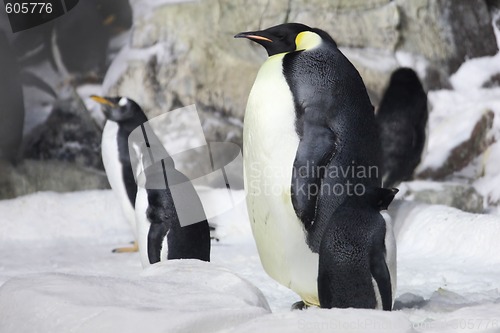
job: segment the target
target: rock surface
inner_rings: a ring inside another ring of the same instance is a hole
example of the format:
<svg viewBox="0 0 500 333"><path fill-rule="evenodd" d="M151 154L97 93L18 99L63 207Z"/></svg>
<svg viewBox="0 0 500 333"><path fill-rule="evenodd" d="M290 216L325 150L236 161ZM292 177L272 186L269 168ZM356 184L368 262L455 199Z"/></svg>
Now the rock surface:
<svg viewBox="0 0 500 333"><path fill-rule="evenodd" d="M226 0L220 1L208 1L161 5L150 11L140 7L142 2L136 2L136 21L129 48L120 55L115 68L122 67L119 74L114 73L105 79L105 89L111 94L128 95L142 104L150 117L183 105L196 104L201 111L205 131L216 138L241 144L241 128L247 97L258 69L267 56L262 48L247 41L233 40L233 35L239 32L259 29L282 23L295 21L320 27L330 33L341 47L359 48L353 61L364 78L374 100L377 101L393 69L401 65L415 67L428 88L447 86L448 77L466 58L494 54L497 50L489 12L485 1L418 0L324 1L264 1ZM371 55L377 53L377 61L372 61Z"/></svg>
<svg viewBox="0 0 500 333"><path fill-rule="evenodd" d="M477 213L483 213L484 209L484 199L476 190L473 186L465 184L446 182L441 183L428 181L403 182L399 187L401 194L397 196L406 200L410 200L433 205L443 205L456 208L466 212Z"/></svg>
<svg viewBox="0 0 500 333"><path fill-rule="evenodd" d="M25 160L15 167L8 162L0 161L0 199L8 199L38 191L47 191L64 192L95 189L106 189L110 187L106 176L103 171L87 168L68 162L63 162L55 160L42 161L36 160Z"/></svg>
<svg viewBox="0 0 500 333"><path fill-rule="evenodd" d="M450 175L454 172L462 169L468 165L488 147L492 142L489 132L493 126L493 122L495 115L491 110L487 110L479 114L480 116L474 123L468 123L462 119L450 119L439 126L439 135L443 135L447 137L461 137L465 136L463 140L456 140L455 142L448 140L447 144L442 144L441 140L438 135L429 138L429 146L430 150L426 160L424 160L417 171L416 178L421 178L442 179ZM443 152L448 152L446 159L440 164L433 164L433 155L443 155ZM438 131L437 127L434 132Z"/></svg>
<svg viewBox="0 0 500 333"><path fill-rule="evenodd" d="M94 121L82 101L73 93L69 98L57 101L47 121L40 125L32 131L29 137L25 139L24 157L29 159L50 160L52 159L74 163L83 167L88 167L103 170L101 154L101 137L102 131Z"/></svg>

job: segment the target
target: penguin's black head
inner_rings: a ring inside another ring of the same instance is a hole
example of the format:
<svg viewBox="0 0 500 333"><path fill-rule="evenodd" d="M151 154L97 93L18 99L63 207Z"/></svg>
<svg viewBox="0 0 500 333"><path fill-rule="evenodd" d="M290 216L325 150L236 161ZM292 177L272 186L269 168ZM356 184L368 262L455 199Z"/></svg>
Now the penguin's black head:
<svg viewBox="0 0 500 333"><path fill-rule="evenodd" d="M102 97L94 95L90 97L95 101L103 105L103 111L107 119L117 122L123 122L138 116L144 114L142 110L138 104L134 101L126 97Z"/></svg>
<svg viewBox="0 0 500 333"><path fill-rule="evenodd" d="M407 89L423 90L421 83L418 76L414 70L410 68L405 67L401 67L392 73L390 81L390 86L400 87L404 87Z"/></svg>
<svg viewBox="0 0 500 333"><path fill-rule="evenodd" d="M236 38L247 38L263 46L266 50L269 56L281 53L285 53L314 48L323 42L332 43L335 47L336 45L334 41L325 31L315 28L311 28L303 24L295 23L286 23L269 28L264 30L258 31L243 32L233 36Z"/></svg>

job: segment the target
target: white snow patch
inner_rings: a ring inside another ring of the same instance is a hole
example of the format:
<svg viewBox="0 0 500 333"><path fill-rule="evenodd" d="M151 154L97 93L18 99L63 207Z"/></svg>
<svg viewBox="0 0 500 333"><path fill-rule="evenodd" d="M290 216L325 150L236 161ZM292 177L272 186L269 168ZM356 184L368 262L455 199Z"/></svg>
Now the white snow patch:
<svg viewBox="0 0 500 333"><path fill-rule="evenodd" d="M124 242L132 239L132 235L123 224L123 217L119 206L112 192L95 190L73 193L40 192L9 200L0 201L0 216L2 216L2 223L0 223L0 244L5 245L12 243L23 243L32 247L46 246L61 241L70 246L73 241L85 242L90 245L101 244L105 242Z"/></svg>
<svg viewBox="0 0 500 333"><path fill-rule="evenodd" d="M500 52L494 56L489 56L471 59L462 64L460 68L450 77L450 81L454 89L468 91L472 89L479 89L490 79L492 75L500 73Z"/></svg>
<svg viewBox="0 0 500 333"><path fill-rule="evenodd" d="M263 331L276 333L333 332L341 332L345 333L358 332L396 332L400 333L413 332L411 324L404 314L400 312L386 312L375 310L353 309L315 309L304 311L299 311L262 316L238 327L230 332L233 333L250 333Z"/></svg>

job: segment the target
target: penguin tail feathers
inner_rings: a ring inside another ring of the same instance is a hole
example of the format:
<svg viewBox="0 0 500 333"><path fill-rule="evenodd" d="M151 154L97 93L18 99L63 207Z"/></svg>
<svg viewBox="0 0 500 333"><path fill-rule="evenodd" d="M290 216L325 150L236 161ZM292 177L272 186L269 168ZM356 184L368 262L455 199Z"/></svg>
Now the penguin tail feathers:
<svg viewBox="0 0 500 333"><path fill-rule="evenodd" d="M375 191L376 197L376 205L379 210L387 210L389 205L393 200L395 196L399 191L398 189L394 188L389 189L385 188L377 188L373 191Z"/></svg>

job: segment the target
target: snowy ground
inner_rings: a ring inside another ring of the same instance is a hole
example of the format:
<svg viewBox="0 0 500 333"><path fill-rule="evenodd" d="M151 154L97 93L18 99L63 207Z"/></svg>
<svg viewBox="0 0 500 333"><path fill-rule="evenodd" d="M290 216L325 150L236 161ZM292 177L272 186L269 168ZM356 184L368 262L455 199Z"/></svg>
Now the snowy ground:
<svg viewBox="0 0 500 333"><path fill-rule="evenodd" d="M467 214L448 207L396 202L392 208L398 244L398 286L396 310L391 313L372 310L325 310L289 311L290 305L299 298L269 278L262 269L250 230L243 203L217 219L221 240L212 245L212 262L208 264L189 261L161 263L143 271L138 254L112 254L111 249L131 241L131 234L111 191L89 191L64 194L40 193L0 202L0 254L0 332L130 332L139 330L152 332L324 332L339 329L345 332L412 332L455 332L460 331L493 332L500 330L500 244L500 220L497 216ZM216 190L210 193L216 198L221 194Z"/></svg>

